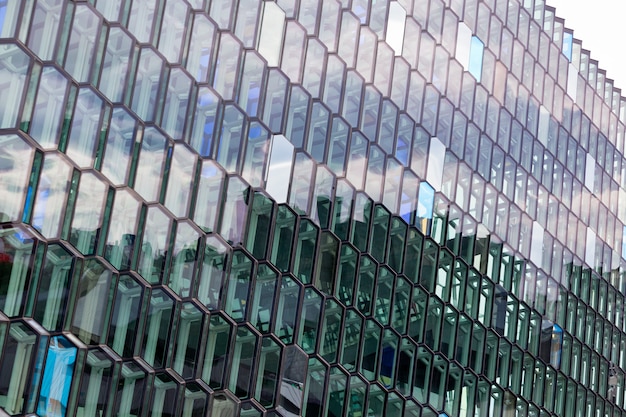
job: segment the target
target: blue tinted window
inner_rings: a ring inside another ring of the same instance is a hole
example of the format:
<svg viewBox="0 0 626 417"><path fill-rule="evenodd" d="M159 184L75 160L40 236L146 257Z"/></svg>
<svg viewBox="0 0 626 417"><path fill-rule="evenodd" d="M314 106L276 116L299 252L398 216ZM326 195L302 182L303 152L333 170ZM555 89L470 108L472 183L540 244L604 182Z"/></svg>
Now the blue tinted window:
<svg viewBox="0 0 626 417"><path fill-rule="evenodd" d="M470 50L469 71L479 82L481 80L483 59L484 49L484 45L482 41L477 37L473 35L471 42Z"/></svg>
<svg viewBox="0 0 626 417"><path fill-rule="evenodd" d="M563 53L568 59L571 63L572 58L573 38L573 33L569 33L565 32L563 36L563 42L562 51Z"/></svg>
<svg viewBox="0 0 626 417"><path fill-rule="evenodd" d="M38 407L38 413L41 415L65 416L75 361L77 353L77 349L69 343L65 337L61 336L51 338L46 361Z"/></svg>

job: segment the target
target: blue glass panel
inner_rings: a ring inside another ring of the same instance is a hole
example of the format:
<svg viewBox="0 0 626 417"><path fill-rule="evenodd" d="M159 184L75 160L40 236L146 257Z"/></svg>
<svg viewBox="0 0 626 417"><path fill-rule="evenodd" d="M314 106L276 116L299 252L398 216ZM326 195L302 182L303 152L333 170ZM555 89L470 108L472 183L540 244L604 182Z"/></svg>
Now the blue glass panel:
<svg viewBox="0 0 626 417"><path fill-rule="evenodd" d="M481 80L483 59L484 49L484 45L482 41L477 37L473 35L471 42L470 51L469 72L479 81Z"/></svg>
<svg viewBox="0 0 626 417"><path fill-rule="evenodd" d="M571 63L572 58L573 40L573 34L571 33L567 33L567 32L563 34L563 40L562 51L563 53L568 59Z"/></svg>
<svg viewBox="0 0 626 417"><path fill-rule="evenodd" d="M3 29L6 17L7 7L8 0L0 0L0 34L2 33L2 29Z"/></svg>
<svg viewBox="0 0 626 417"><path fill-rule="evenodd" d="M557 324L553 324L553 330L551 347L550 364L557 369L561 368L560 367L562 350L563 340L563 329Z"/></svg>
<svg viewBox="0 0 626 417"><path fill-rule="evenodd" d="M48 350L37 412L41 415L60 417L66 416L66 410L72 378L77 349L69 343L65 337L62 336L52 337Z"/></svg>

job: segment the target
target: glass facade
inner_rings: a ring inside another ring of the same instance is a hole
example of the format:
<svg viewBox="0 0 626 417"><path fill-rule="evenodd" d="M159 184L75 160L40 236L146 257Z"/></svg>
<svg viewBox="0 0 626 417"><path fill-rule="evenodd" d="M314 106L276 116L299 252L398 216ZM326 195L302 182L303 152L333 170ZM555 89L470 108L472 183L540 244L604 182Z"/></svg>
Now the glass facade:
<svg viewBox="0 0 626 417"><path fill-rule="evenodd" d="M544 0L235 0L0 0L0 415L176 417L362 417L626 417L626 176L625 141L626 99Z"/></svg>

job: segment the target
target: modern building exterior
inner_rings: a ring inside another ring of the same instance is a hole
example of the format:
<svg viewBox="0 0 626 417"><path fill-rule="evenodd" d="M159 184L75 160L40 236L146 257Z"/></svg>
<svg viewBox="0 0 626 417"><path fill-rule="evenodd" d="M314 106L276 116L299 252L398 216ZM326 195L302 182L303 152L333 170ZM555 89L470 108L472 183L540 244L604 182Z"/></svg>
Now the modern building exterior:
<svg viewBox="0 0 626 417"><path fill-rule="evenodd" d="M626 172L625 145L626 99L544 0L276 0L0 0L0 415L52 416L385 417L626 417Z"/></svg>

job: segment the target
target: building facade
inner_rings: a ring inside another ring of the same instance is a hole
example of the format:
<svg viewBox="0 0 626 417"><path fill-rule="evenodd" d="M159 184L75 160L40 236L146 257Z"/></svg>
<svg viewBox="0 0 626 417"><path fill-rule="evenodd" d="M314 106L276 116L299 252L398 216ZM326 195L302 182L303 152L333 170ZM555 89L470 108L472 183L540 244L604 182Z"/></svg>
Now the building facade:
<svg viewBox="0 0 626 417"><path fill-rule="evenodd" d="M598 417L625 417L626 325L624 314L626 287L626 176L625 143L626 99L544 0L275 0L0 0L0 415L79 416L216 416Z"/></svg>

